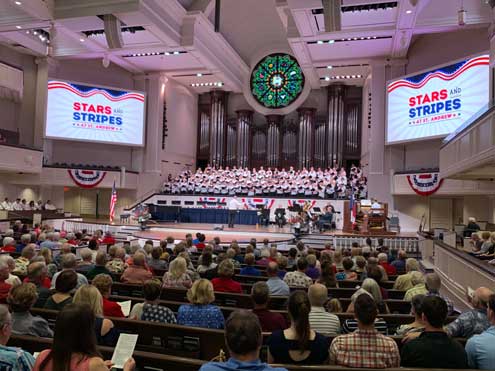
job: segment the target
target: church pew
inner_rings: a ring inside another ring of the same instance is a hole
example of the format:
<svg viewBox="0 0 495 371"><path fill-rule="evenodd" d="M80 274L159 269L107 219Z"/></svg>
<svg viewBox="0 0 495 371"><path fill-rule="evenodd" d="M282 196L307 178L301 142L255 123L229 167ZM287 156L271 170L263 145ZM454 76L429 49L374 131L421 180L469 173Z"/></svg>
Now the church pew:
<svg viewBox="0 0 495 371"><path fill-rule="evenodd" d="M108 318L113 321L115 328L124 333L128 333L139 334L138 342L136 348L137 350L200 359L209 360L217 356L221 349L228 353L224 340L224 331L159 323L110 317ZM56 311L41 309L33 310L33 314L40 315L53 324L58 312ZM402 344L402 336L391 336L396 342L400 350ZM265 344L270 333L263 333L263 343ZM458 339L464 346L466 339ZM266 355L266 349L261 353ZM330 342L335 337L330 337Z"/></svg>
<svg viewBox="0 0 495 371"><path fill-rule="evenodd" d="M135 350L133 356L139 369L159 371L196 371L207 361L195 359L154 353ZM16 346L30 352L38 352L51 347L52 339L46 339L23 335L12 335L8 345L11 346ZM309 366L283 365L277 365L275 366L285 368L291 371L340 371L344 368L340 366L329 365ZM438 369L404 368L390 368L389 371L452 371L454 370ZM111 359L113 352L113 348L100 346L98 348L104 359ZM345 367L345 371L362 371L363 369ZM380 369L375 369L369 368L368 371L383 371Z"/></svg>

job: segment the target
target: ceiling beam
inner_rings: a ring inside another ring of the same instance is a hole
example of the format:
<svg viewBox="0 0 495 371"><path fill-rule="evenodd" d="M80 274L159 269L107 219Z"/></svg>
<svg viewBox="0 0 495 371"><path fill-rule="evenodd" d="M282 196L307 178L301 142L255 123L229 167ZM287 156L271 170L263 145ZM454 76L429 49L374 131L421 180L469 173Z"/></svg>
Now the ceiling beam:
<svg viewBox="0 0 495 371"><path fill-rule="evenodd" d="M196 11L200 11L204 13L207 18L209 18L215 8L215 1L213 0L194 0L192 4L186 10L192 12Z"/></svg>

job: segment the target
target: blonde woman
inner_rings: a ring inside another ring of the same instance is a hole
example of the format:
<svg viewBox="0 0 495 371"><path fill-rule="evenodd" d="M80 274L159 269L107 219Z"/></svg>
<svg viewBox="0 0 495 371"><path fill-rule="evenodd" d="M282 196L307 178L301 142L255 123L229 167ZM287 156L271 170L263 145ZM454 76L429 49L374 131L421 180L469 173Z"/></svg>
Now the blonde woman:
<svg viewBox="0 0 495 371"><path fill-rule="evenodd" d="M163 279L163 288L183 288L188 289L192 286L192 282L191 278L187 272L187 263L184 258L179 256L172 261L169 266L169 271L164 274Z"/></svg>
<svg viewBox="0 0 495 371"><path fill-rule="evenodd" d="M103 298L99 290L95 286L89 285L83 285L75 292L73 299L73 303L78 304L88 304L96 317L94 328L98 344L100 345L115 346L119 336L119 332L115 329L112 321L103 317Z"/></svg>
<svg viewBox="0 0 495 371"><path fill-rule="evenodd" d="M220 309L215 305L211 304L215 299L213 288L213 286L209 280L205 279L200 279L194 283L187 293L187 298L191 304L184 304L179 307L177 319L178 324L187 326L207 328L220 329L224 328L224 318Z"/></svg>

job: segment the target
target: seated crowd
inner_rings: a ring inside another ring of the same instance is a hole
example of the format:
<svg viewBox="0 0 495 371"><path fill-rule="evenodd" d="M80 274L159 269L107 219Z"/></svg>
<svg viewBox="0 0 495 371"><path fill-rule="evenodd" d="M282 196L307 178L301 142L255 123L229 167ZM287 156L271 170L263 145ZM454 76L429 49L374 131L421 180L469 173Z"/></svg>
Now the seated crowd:
<svg viewBox="0 0 495 371"><path fill-rule="evenodd" d="M447 322L448 316L455 314L452 302L440 293L441 281L436 273L422 274L417 261L401 250L388 249L381 240L378 248L355 245L350 249L335 249L328 243L322 251L311 248L300 242L285 255L266 240L260 245L254 239L242 250L236 241L225 247L217 237L208 244L200 233L195 240L190 234L176 245L171 237L156 246L149 240L142 246L128 243L118 244L111 235L103 236L100 230L91 235L84 232L60 233L43 226L39 231L30 230L30 239L19 252L14 249L0 256L0 363L8 370L105 370L112 366L100 356L96 345L115 346L120 334L126 332L116 319L126 317L122 307L112 296L112 288L119 280L142 291L142 299L132 305L128 319L211 329L225 329L225 340L231 357L226 363L212 362L203 365L201 370L269 370L273 368L260 361L260 348L265 345L267 363L280 364L311 365L331 364L361 368L387 368L398 367L495 369L495 330L495 295L489 288L479 287L471 297L472 308ZM220 293L243 294L245 288L239 279L250 275L256 283L248 287L253 309L235 310L224 316L224 309L214 303ZM11 334L53 338L52 348L41 353L36 360L27 352L7 346ZM401 291L405 300L411 303L411 321L392 330L385 319L391 314L389 296L392 292ZM185 290L188 299L173 310L162 301L167 290ZM36 307L59 311L54 330L44 317L36 315ZM271 309L270 300L277 297L286 298L285 312ZM354 287L349 301L329 294L345 287ZM22 243L7 236L2 241L14 247ZM401 335L404 343L400 349L391 335ZM123 369L132 371L136 364L131 358ZM455 338L467 339L465 349ZM44 245L49 234L52 244ZM354 281L356 286L345 286ZM268 333L264 342L262 333Z"/></svg>
<svg viewBox="0 0 495 371"><path fill-rule="evenodd" d="M470 234L470 240L472 248L471 254L476 257L482 260L487 260L489 264L495 265L495 232L485 231L481 232L477 231ZM475 228L471 226L472 230Z"/></svg>
<svg viewBox="0 0 495 371"><path fill-rule="evenodd" d="M250 196L333 198L346 198L352 193L358 198L367 198L367 181L360 168L353 165L348 174L344 168L335 167L326 169L316 168L296 170L292 167L288 169L267 168L266 171L262 166L258 169L220 167L214 168L209 166L204 169L198 168L194 174L188 170L184 171L174 178L170 176L167 182L163 185L162 193L181 194L214 195L239 195Z"/></svg>

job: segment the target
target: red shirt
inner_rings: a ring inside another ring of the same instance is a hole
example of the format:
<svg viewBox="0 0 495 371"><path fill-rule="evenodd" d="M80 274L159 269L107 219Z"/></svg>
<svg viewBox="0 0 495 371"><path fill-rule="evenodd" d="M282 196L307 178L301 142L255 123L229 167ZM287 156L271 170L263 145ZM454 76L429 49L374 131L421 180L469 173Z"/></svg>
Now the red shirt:
<svg viewBox="0 0 495 371"><path fill-rule="evenodd" d="M103 240L102 239L102 244L107 244L114 245L116 242L115 238L114 238L110 236L105 236Z"/></svg>
<svg viewBox="0 0 495 371"><path fill-rule="evenodd" d="M9 292L12 287L13 286L8 283L5 282L5 281L1 281L3 282L0 282L0 304L7 304L7 299Z"/></svg>
<svg viewBox="0 0 495 371"><path fill-rule="evenodd" d="M388 275L396 275L397 273L396 268L388 263L389 262L381 262L380 264L385 270Z"/></svg>
<svg viewBox="0 0 495 371"><path fill-rule="evenodd" d="M40 286L44 287L45 288L50 289L51 285L51 281L50 278L46 277L45 277L41 283ZM33 284L37 285L35 282L31 282L27 276L23 281L25 283L33 283Z"/></svg>
<svg viewBox="0 0 495 371"><path fill-rule="evenodd" d="M16 247L14 246L5 246L1 248L1 252L16 252Z"/></svg>
<svg viewBox="0 0 495 371"><path fill-rule="evenodd" d="M224 278L218 277L220 278L215 278L211 281L214 288L214 291L221 292L242 293L242 288L240 283L235 281L230 278Z"/></svg>
<svg viewBox="0 0 495 371"><path fill-rule="evenodd" d="M103 298L103 313L105 317L125 317L123 313L120 305L115 302L111 301L104 297Z"/></svg>
<svg viewBox="0 0 495 371"><path fill-rule="evenodd" d="M198 250L200 250L204 249L206 245L204 244L206 243L200 242L199 243L195 245Z"/></svg>
<svg viewBox="0 0 495 371"><path fill-rule="evenodd" d="M258 318L263 332L271 332L279 330L284 330L288 327L285 319L283 315L279 313L274 313L269 310L265 309L253 309L252 311Z"/></svg>

